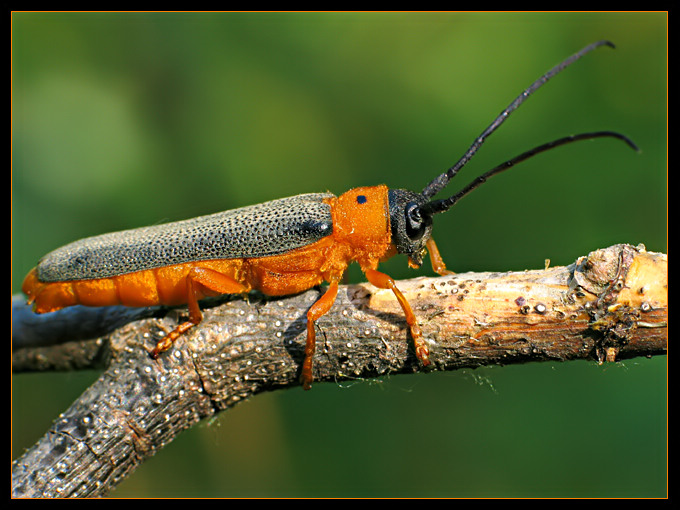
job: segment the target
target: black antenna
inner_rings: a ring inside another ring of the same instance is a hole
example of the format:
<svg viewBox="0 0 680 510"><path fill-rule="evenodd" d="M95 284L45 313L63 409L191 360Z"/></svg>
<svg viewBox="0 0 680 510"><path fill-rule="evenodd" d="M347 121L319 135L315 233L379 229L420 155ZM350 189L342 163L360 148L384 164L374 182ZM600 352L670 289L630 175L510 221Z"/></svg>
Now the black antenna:
<svg viewBox="0 0 680 510"><path fill-rule="evenodd" d="M446 211L451 207L459 200L483 183L489 178L510 168L516 164L542 152L570 143L582 140L592 139L602 137L610 137L620 139L630 146L633 150L640 151L635 143L626 136L616 132L606 131L585 133L565 137L546 143L523 153L497 166L478 177L450 198L439 200L429 202L419 207L420 213L425 216L431 216L434 214Z"/></svg>
<svg viewBox="0 0 680 510"><path fill-rule="evenodd" d="M458 172L472 157L482 145L487 137L492 133L506 120L508 116L524 102L529 96L554 76L574 62L593 50L604 45L615 48L615 45L609 41L603 40L591 44L579 51L548 71L525 90L504 110L497 117L477 138L457 163L435 179L426 186L421 193L424 198L430 199L443 189Z"/></svg>

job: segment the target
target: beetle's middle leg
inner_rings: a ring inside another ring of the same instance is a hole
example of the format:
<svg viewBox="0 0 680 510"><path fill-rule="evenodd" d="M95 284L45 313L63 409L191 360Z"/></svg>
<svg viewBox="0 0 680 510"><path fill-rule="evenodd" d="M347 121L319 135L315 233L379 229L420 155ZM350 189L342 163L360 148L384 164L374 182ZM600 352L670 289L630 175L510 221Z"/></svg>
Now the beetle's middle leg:
<svg viewBox="0 0 680 510"><path fill-rule="evenodd" d="M422 332L410 305L396 285L393 279L388 275L373 269L366 269L364 272L369 282L373 285L379 288L391 290L394 294L402 308L407 323L410 329L417 358L426 366L430 364L429 355L429 348L422 335Z"/></svg>
<svg viewBox="0 0 680 510"><path fill-rule="evenodd" d="M151 356L155 359L163 352L169 349L176 340L194 326L198 324L202 321L203 316L198 303L200 292L200 287L202 286L219 294L238 294L250 291L250 289L232 278L224 274L209 268L196 267L192 267L186 277L186 294L189 313L189 321L180 323L176 328L158 342L151 352Z"/></svg>
<svg viewBox="0 0 680 510"><path fill-rule="evenodd" d="M321 298L314 303L307 313L307 337L305 353L300 380L305 390L311 389L311 384L313 380L313 359L316 345L315 322L329 311L335 301L338 291L338 282L332 280L327 290Z"/></svg>

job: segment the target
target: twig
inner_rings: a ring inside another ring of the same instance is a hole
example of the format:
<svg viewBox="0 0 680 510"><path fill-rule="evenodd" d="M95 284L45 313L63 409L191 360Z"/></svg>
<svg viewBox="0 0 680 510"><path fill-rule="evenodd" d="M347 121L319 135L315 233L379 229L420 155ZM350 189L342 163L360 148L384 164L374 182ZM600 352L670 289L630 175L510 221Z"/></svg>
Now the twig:
<svg viewBox="0 0 680 510"><path fill-rule="evenodd" d="M315 381L337 381L390 374L548 360L596 359L600 362L667 353L667 256L626 245L615 245L580 258L571 266L511 273L467 273L437 278L418 278L397 283L413 307L431 347L432 367L422 368L412 351L405 322L392 293L365 284L343 286L333 309L318 322ZM297 385L304 347L306 311L321 293L314 289L299 295L280 299L251 295L249 300L234 297L206 310L204 321L155 362L147 354L156 341L173 327L183 310L172 311L163 319L148 318L131 322L102 338L45 347L28 346L13 350L14 370L70 369L76 366L107 365L101 377L55 422L45 436L13 464L12 492L15 497L80 497L105 495L147 458L171 441L179 432L259 392Z"/></svg>

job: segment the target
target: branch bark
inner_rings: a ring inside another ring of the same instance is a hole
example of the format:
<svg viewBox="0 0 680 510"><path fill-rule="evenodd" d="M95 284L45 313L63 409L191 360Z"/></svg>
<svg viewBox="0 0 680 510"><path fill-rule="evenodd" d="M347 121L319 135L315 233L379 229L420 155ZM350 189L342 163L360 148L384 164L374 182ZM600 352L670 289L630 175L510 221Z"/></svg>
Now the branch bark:
<svg viewBox="0 0 680 510"><path fill-rule="evenodd" d="M298 385L299 369L304 354L305 312L322 295L317 288L299 295L278 299L255 295L224 300L218 305L204 310L204 320L156 361L146 354L160 337L174 327L184 310L162 311L163 318L139 318L159 311L137 311L124 319L134 321L120 327L120 310L116 310L115 331L97 339L41 347L13 345L13 370L17 371L106 366L104 373L52 426L41 440L12 464L12 494L16 497L69 497L102 496L183 430L259 392ZM430 341L432 367L423 367L414 356L403 315L391 291L380 290L366 284L342 286L333 310L318 322L315 382L374 377L390 374L548 360L595 359L600 363L667 353L667 257L628 245L617 245L590 253L568 266L532 271L501 273L461 273L449 277L419 278L397 282L419 319L425 337ZM13 329L25 336L31 319L17 309L13 313ZM96 322L111 330L111 323L101 316ZM39 336L50 337L49 319ZM84 309L73 313L76 322L80 313L93 313Z"/></svg>

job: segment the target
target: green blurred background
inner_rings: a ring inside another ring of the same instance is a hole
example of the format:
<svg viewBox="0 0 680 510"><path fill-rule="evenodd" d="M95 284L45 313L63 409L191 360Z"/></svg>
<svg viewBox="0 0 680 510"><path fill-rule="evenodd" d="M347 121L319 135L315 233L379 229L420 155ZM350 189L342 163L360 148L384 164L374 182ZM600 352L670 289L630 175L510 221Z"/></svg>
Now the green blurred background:
<svg viewBox="0 0 680 510"><path fill-rule="evenodd" d="M600 48L550 82L517 111L488 142L448 190L450 194L483 171L535 145L572 133L609 129L629 134L643 150L638 155L616 140L581 142L542 155L490 181L436 221L434 235L449 267L455 271L540 269L548 257L553 265L565 265L594 249L625 241L665 253L667 229L667 17L665 13L266 13L13 13L12 18L13 95L12 186L12 292L19 292L23 275L49 250L85 236L215 212L300 193L330 190L337 195L355 186L380 184L417 190L455 162L471 142L517 94L553 65L592 41L608 38L618 49ZM667 457L666 357L598 366L595 362L546 363L385 378L341 384L317 384L310 393L297 389L260 395L183 434L137 470L111 496L626 496L665 497ZM32 444L98 373L25 374L13 378L13 457ZM432 273L428 266L415 273L398 257L381 267L397 279ZM352 281L362 279L359 270L351 270Z"/></svg>

